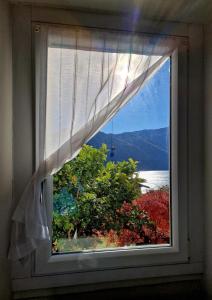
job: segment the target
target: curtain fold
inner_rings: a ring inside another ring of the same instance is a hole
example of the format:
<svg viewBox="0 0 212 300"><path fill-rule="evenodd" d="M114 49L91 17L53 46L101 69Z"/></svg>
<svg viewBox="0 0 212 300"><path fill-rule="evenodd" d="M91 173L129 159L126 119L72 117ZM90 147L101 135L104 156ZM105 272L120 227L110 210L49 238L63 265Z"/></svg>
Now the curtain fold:
<svg viewBox="0 0 212 300"><path fill-rule="evenodd" d="M83 144L90 140L142 87L166 60L177 46L180 41L176 38L142 35L129 33L74 27L68 27L44 25L40 25L35 34L36 110L36 169L22 196L13 216L13 222L9 258L16 260L27 256L43 243L50 240L50 231L47 219L47 214L45 202L42 198L42 183L49 175L54 173L62 167L64 163L74 158L80 150Z"/></svg>

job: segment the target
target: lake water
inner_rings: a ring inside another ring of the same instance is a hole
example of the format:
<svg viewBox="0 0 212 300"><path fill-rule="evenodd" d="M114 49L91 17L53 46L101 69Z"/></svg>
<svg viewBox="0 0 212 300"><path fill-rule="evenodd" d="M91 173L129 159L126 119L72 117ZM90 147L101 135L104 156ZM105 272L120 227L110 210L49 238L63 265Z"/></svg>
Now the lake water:
<svg viewBox="0 0 212 300"><path fill-rule="evenodd" d="M153 189L154 190L161 188L163 186L168 185L169 187L169 171L139 171L139 177L144 179L147 181L142 184L146 186L141 188L143 194Z"/></svg>

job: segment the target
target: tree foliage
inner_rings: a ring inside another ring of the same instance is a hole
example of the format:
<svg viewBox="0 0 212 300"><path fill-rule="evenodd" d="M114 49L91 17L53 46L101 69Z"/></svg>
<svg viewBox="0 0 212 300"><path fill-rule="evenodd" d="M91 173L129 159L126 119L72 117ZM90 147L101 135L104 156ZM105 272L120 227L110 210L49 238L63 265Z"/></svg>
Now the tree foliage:
<svg viewBox="0 0 212 300"><path fill-rule="evenodd" d="M87 145L84 145L77 157L64 165L62 169L53 176L54 188L54 199L53 203L54 207L53 220L53 241L60 237L66 237L71 238L76 231L78 236L87 236L92 235L95 230L100 231L107 231L111 229L117 230L120 225L117 219L117 209L120 208L124 201L129 203L141 195L140 188L141 179L135 174L136 170L137 162L131 159L116 163L111 161L106 163L107 155L108 151L107 146L103 144L101 148L97 149Z"/></svg>

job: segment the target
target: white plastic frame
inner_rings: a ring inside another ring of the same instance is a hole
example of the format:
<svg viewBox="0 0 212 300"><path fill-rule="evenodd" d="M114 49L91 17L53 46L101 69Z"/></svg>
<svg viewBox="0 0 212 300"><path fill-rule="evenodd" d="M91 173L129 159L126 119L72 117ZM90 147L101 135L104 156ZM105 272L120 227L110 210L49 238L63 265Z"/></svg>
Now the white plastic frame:
<svg viewBox="0 0 212 300"><path fill-rule="evenodd" d="M75 253L55 255L51 255L51 242L41 249L36 251L34 275L39 275L61 273L87 272L92 271L119 268L141 267L174 263L184 263L188 261L187 242L188 238L187 233L187 225L186 218L187 212L185 195L187 194L186 189L186 174L183 174L184 182L178 182L180 162L181 164L184 158L186 163L185 155L179 158L179 151L184 154L186 151L187 140L186 135L181 136L181 130L186 134L186 117L178 113L180 108L179 97L186 103L186 89L185 85L187 78L187 47L182 45L180 49L175 50L171 57L171 113L170 124L171 132L170 136L171 172L171 217L171 245L150 245L138 247L122 249L98 251L91 251L80 253ZM52 202L52 195L51 178L46 181L45 190L45 198L49 213L49 225L51 228ZM35 58L36 56L36 51L39 51L39 44L35 40ZM37 95L40 95L39 86L36 85L35 91ZM186 164L181 171L181 173L186 173ZM181 81L178 80L179 73L177 69L180 69ZM35 69L39 70L36 66L39 62L35 60ZM181 140L184 136L185 140L179 143L179 136ZM36 77L40 76L36 71ZM183 93L180 91L183 87ZM182 196L179 198L179 193Z"/></svg>

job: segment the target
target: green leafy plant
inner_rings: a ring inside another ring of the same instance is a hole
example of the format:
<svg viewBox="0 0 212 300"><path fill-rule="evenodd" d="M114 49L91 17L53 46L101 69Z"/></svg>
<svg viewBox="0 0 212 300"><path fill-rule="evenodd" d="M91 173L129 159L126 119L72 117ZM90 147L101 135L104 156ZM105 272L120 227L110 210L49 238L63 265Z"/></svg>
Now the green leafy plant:
<svg viewBox="0 0 212 300"><path fill-rule="evenodd" d="M117 230L120 226L119 216L117 215L117 211L122 205L125 202L129 203L141 195L140 185L143 180L136 175L137 162L131 159L117 163L113 162L106 162L108 151L107 146L103 144L98 150L85 144L76 158L64 165L62 169L53 176L54 186L54 195L53 234L53 243L59 238L67 237L69 240L77 233L77 237L85 237L92 236L94 231L99 231L104 232L112 229Z"/></svg>

